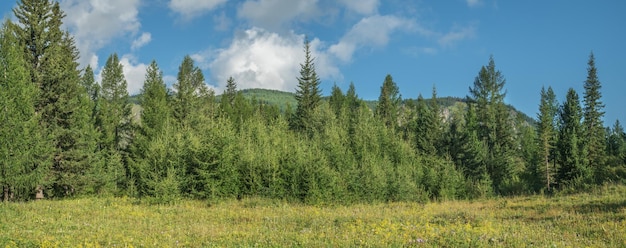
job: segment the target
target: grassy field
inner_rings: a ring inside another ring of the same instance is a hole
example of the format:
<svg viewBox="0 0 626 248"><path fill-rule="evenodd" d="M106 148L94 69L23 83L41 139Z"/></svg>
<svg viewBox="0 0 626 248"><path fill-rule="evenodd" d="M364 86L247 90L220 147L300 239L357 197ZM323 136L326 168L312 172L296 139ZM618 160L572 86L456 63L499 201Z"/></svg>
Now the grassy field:
<svg viewBox="0 0 626 248"><path fill-rule="evenodd" d="M590 193L550 197L535 196L473 201L452 201L426 204L408 203L369 204L346 206L309 206L264 199L227 200L212 204L206 202L185 200L173 205L148 205L129 198L96 198L0 204L0 247L147 247L234 247L249 246L272 247L296 246L311 247L361 246L372 247L616 247L626 247L626 187L607 186Z"/></svg>

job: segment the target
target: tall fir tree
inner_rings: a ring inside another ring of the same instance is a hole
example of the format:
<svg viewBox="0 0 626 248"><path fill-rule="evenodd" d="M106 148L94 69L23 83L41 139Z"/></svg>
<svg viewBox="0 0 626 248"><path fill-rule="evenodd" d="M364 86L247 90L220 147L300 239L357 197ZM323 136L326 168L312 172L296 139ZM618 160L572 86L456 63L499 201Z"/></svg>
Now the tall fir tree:
<svg viewBox="0 0 626 248"><path fill-rule="evenodd" d="M428 155L435 155L437 150L435 139L437 138L435 132L436 127L433 119L433 115L431 110L428 106L420 93L417 99L415 127L415 145L418 153Z"/></svg>
<svg viewBox="0 0 626 248"><path fill-rule="evenodd" d="M100 91L97 101L96 125L98 129L100 136L98 148L103 157L103 164L100 168L101 178L99 178L97 192L105 194L117 194L127 187L127 179L128 169L124 163L124 161L128 154L128 148L132 141L131 105L129 101L129 95L127 89L127 84L123 72L123 66L115 53L110 55L102 70L102 79Z"/></svg>
<svg viewBox="0 0 626 248"><path fill-rule="evenodd" d="M512 164L510 163L514 146L513 141L514 137L512 133L514 129L510 121L510 115L504 101L506 94L504 87L506 82L501 72L496 69L493 57L491 55L488 65L482 67L474 82L474 86L470 88L470 102L476 106L476 114L477 118L480 122L476 130L479 140L485 141L489 154L487 161L487 168L494 185L496 192L502 193L507 182L516 176L512 174Z"/></svg>
<svg viewBox="0 0 626 248"><path fill-rule="evenodd" d="M99 111L98 114L98 124L101 134L101 149L106 150L123 151L129 143L130 136L131 106L129 100L129 94L127 90L127 82L123 73L123 66L120 61L117 54L113 53L108 58L105 65L102 70L102 78L100 94L98 100Z"/></svg>
<svg viewBox="0 0 626 248"><path fill-rule="evenodd" d="M159 165L158 162L164 162L154 157L164 156L164 152L159 148L165 146L171 141L171 137L165 137L171 135L170 128L171 111L168 100L168 94L166 86L163 80L163 75L156 62L153 60L147 69L145 79L140 96L140 104L142 107L140 122L135 129L135 136L131 147L130 178L132 181L132 185L136 186L137 192L140 196L153 195L155 190L163 181L167 179L167 169L162 168L166 165Z"/></svg>
<svg viewBox="0 0 626 248"><path fill-rule="evenodd" d="M52 2L45 0L21 0L13 11L17 18L19 24L12 26L20 42L25 45L24 56L28 64L32 82L40 89L35 110L41 115L41 123L46 129L51 138L55 148L52 155L53 159L53 164L47 184L51 190L47 194L59 196L80 193L89 188L89 178L87 173L92 165L97 163L97 158L94 154L95 143L96 139L94 129L90 122L90 101L80 84L80 72L77 68L78 51L73 38L69 33L61 31L62 20L65 16L58 2Z"/></svg>
<svg viewBox="0 0 626 248"><path fill-rule="evenodd" d="M335 114L338 118L341 114L341 112L344 107L344 102L345 97L341 89L335 84L334 84L331 90L331 95L329 98L329 103Z"/></svg>
<svg viewBox="0 0 626 248"><path fill-rule="evenodd" d="M203 108L207 103L205 98L209 96L209 91L204 81L204 76L200 68L195 65L193 59L187 54L179 67L179 71L177 77L177 81L173 86L175 91L172 104L174 118L181 126L188 127L192 127L196 125L203 114Z"/></svg>
<svg viewBox="0 0 626 248"><path fill-rule="evenodd" d="M603 109L604 105L601 100L601 83L597 76L597 70L595 64L595 58L593 52L589 56L587 72L587 78L584 84L585 93L584 94L584 113L583 124L585 132L585 137L589 165L593 170L596 183L602 183L607 176L605 161L606 152L605 147L605 141L604 125L602 119L604 115Z"/></svg>
<svg viewBox="0 0 626 248"><path fill-rule="evenodd" d="M315 67L314 59L312 56L311 45L309 39L305 37L304 44L304 48L305 60L303 64L300 64L301 67L300 72L300 77L297 78L298 84L295 94L295 96L297 103L296 111L290 120L290 125L294 130L303 132L310 136L312 135L312 114L316 108L320 105L321 99L321 91L319 87L321 82L316 72Z"/></svg>
<svg viewBox="0 0 626 248"><path fill-rule="evenodd" d="M401 101L401 97L398 86L393 80L392 76L389 73L385 78L380 93L377 106L376 105L375 115L383 121L388 128L393 128L397 126L398 111L400 107Z"/></svg>
<svg viewBox="0 0 626 248"><path fill-rule="evenodd" d="M50 167L51 145L39 123L39 115L36 114L34 106L37 99L39 89L32 83L28 65L24 59L22 46L7 26L11 24L4 23L0 32L0 90L0 138L1 142L0 149L0 188L2 188L2 201L31 199L35 192L36 187L42 185Z"/></svg>
<svg viewBox="0 0 626 248"><path fill-rule="evenodd" d="M554 149L556 141L556 117L558 110L558 103L555 95L551 87L548 87L547 92L544 86L542 87L539 108L539 112L537 117L538 121L537 125L540 157L544 165L543 171L545 186L548 191L550 191L551 186L554 182L552 178L555 170L551 164L553 164L555 150Z"/></svg>
<svg viewBox="0 0 626 248"><path fill-rule="evenodd" d="M586 150L584 144L585 137L583 127L581 122L583 113L580 104L579 96L573 88L570 88L567 93L566 99L559 111L559 137L557 143L557 151L558 149L557 159L559 166L556 178L557 182L560 187L582 187L591 182L592 171L587 167L586 154Z"/></svg>

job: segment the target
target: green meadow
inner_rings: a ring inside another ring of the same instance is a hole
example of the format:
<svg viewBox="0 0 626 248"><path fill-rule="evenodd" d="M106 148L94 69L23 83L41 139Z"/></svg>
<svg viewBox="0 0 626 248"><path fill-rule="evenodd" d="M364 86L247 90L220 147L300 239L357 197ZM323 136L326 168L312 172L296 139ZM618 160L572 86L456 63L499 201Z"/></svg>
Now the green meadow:
<svg viewBox="0 0 626 248"><path fill-rule="evenodd" d="M626 247L626 186L605 186L586 193L551 196L525 196L468 201L447 201L421 204L402 202L366 204L313 206L268 199L252 198L214 202L183 200L167 205L153 205L130 198L93 198L37 201L22 203L0 203L0 246L6 247L252 247L490 247Z"/></svg>

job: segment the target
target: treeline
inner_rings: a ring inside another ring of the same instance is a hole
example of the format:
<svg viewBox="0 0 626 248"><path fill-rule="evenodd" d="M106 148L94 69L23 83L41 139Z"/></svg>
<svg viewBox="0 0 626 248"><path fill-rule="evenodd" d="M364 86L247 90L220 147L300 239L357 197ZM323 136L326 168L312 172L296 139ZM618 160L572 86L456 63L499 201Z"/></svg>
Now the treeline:
<svg viewBox="0 0 626 248"><path fill-rule="evenodd" d="M103 69L101 82L96 82L92 68L79 69L78 54L72 35L60 29L64 15L58 3L45 0L21 0L14 10L17 22L5 21L0 34L0 181L4 200L29 200L42 191L48 199L88 195L126 195L160 203L182 198L213 199L255 196L310 203L340 202L425 201L433 199L462 199L557 190L578 190L609 182L623 182L626 178L626 134L618 121L610 128L604 128L600 86L592 54L589 58L588 71L582 105L577 93L571 88L563 103L559 103L551 88L541 90L541 100L536 124L529 122L504 104L505 80L492 58L479 71L462 106L452 110L441 108L434 88L429 102L419 95L416 101L403 101L391 74L384 78L377 104L373 111L357 95L352 83L345 93L335 85L329 98L323 98L308 41L304 44L305 60L302 64L296 92L297 105L281 109L275 105L245 99L233 78L228 79L226 90L219 99L205 84L203 73L188 55L183 59L173 89L167 89L157 62L150 63L139 99L142 111L133 111L120 61L116 54L110 55Z"/></svg>

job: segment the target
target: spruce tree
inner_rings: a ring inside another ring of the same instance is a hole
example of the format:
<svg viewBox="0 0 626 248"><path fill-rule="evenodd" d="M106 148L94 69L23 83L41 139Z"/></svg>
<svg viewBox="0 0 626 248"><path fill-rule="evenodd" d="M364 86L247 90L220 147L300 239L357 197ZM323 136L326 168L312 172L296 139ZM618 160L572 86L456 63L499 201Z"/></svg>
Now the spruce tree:
<svg viewBox="0 0 626 248"><path fill-rule="evenodd" d="M142 108L140 122L136 127L135 134L131 149L131 165L130 178L141 196L155 196L155 190L160 187L165 187L169 181L167 182L168 170L165 164L157 164L164 163L163 156L167 157L167 152L163 151L163 147L167 145L171 141L170 122L171 111L168 102L168 94L166 86L163 80L163 75L156 62L153 60L147 69L145 79L140 96L140 104ZM163 189L161 193L171 190L171 189ZM159 197L164 197L164 195L159 195ZM169 192L173 194L178 192Z"/></svg>
<svg viewBox="0 0 626 248"><path fill-rule="evenodd" d="M203 113L203 108L208 104L207 99L211 98L212 92L206 87L203 74L199 67L195 66L193 59L187 54L179 67L179 71L177 77L177 81L173 86L175 91L172 104L174 118L181 126L188 127L193 127L199 120Z"/></svg>
<svg viewBox="0 0 626 248"><path fill-rule="evenodd" d="M100 93L98 100L99 111L98 114L98 124L101 134L101 149L105 150L120 151L124 150L128 145L130 136L131 106L129 100L129 95L127 89L127 82L123 73L123 66L115 53L109 56L103 69L102 74L102 79Z"/></svg>
<svg viewBox="0 0 626 248"><path fill-rule="evenodd" d="M331 95L329 98L329 103L335 114L338 118L341 114L341 112L344 107L344 101L345 97L341 89L335 84L334 84L331 91Z"/></svg>
<svg viewBox="0 0 626 248"><path fill-rule="evenodd" d="M480 121L476 130L478 139L484 141L489 152L487 163L488 172L493 182L495 189L501 193L508 180L513 178L517 175L512 175L512 166L510 162L514 149L513 138L513 127L510 120L510 115L504 101L506 94L504 87L506 81L500 71L496 70L495 63L492 55L488 65L482 67L474 82L474 86L470 88L470 94L469 101L476 106L476 116Z"/></svg>
<svg viewBox="0 0 626 248"><path fill-rule="evenodd" d="M554 148L556 140L556 124L555 120L558 109L558 103L555 94L550 86L547 91L542 86L541 97L539 108L539 112L537 117L538 121L537 126L540 149L540 156L543 163L545 165L543 173L547 190L550 191L550 187L553 182L552 178L554 171L551 165L553 158Z"/></svg>
<svg viewBox="0 0 626 248"><path fill-rule="evenodd" d="M597 76L597 70L595 66L595 58L592 52L589 57L587 72L588 72L586 81L584 83L585 94L584 95L584 113L583 124L585 132L585 138L588 155L588 160L590 168L593 169L596 183L601 183L607 175L605 169L605 158L606 154L604 136L605 138L604 127L602 119L604 115L603 109L604 105L601 100L601 84Z"/></svg>
<svg viewBox="0 0 626 248"><path fill-rule="evenodd" d="M586 151L584 145L585 138L582 123L582 108L581 108L578 95L574 89L570 88L567 93L566 99L559 111L559 137L557 143L557 149L558 151L557 158L559 166L557 176L557 182L560 186L564 187L568 186L579 187L583 186L591 181L591 172L588 168L586 162Z"/></svg>
<svg viewBox="0 0 626 248"><path fill-rule="evenodd" d="M22 47L8 27L10 24L4 23L0 35L0 89L0 138L1 142L0 147L0 188L2 188L2 201L30 199L35 192L36 187L42 185L50 167L50 161L51 147L43 130L39 123L39 115L36 114L34 106L37 99L39 89L32 83L28 65L24 59Z"/></svg>
<svg viewBox="0 0 626 248"><path fill-rule="evenodd" d="M316 72L315 68L314 59L311 54L310 41L305 37L304 46L305 60L303 64L301 64L300 75L297 79L298 81L298 85L295 93L295 97L297 101L296 111L290 120L290 125L294 130L307 133L310 137L312 134L312 125L311 120L313 111L320 105L321 99L321 91L319 87L321 82Z"/></svg>
<svg viewBox="0 0 626 248"><path fill-rule="evenodd" d="M375 115L383 121L388 128L393 128L397 126L398 113L401 101L401 96L399 92L399 88L393 80L392 76L388 74L385 79L381 88L380 94L378 99L378 103L376 108Z"/></svg>
<svg viewBox="0 0 626 248"><path fill-rule="evenodd" d="M426 103L421 94L417 98L416 114L417 116L415 122L415 143L418 153L428 155L435 155L437 150L435 139L437 139L436 134L435 128L436 129L431 110Z"/></svg>
<svg viewBox="0 0 626 248"><path fill-rule="evenodd" d="M47 129L55 149L51 155L53 159L53 165L47 184L54 190L48 191L48 195L63 195L80 193L88 188L91 180L85 175L92 165L97 163L97 157L93 153L96 139L93 127L90 122L90 101L80 84L80 73L77 67L78 52L73 37L67 32L61 31L62 20L65 16L58 2L52 2L45 0L21 0L13 11L20 24L11 25L21 44L25 44L24 57L27 61L32 83L40 89L35 110L41 115L40 123Z"/></svg>

